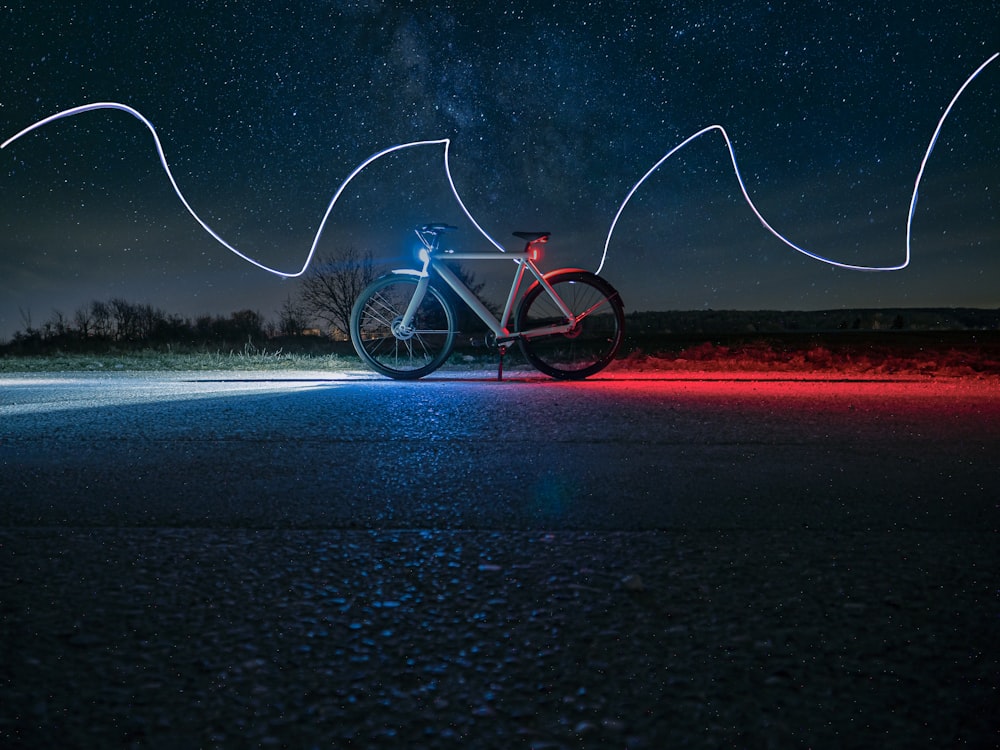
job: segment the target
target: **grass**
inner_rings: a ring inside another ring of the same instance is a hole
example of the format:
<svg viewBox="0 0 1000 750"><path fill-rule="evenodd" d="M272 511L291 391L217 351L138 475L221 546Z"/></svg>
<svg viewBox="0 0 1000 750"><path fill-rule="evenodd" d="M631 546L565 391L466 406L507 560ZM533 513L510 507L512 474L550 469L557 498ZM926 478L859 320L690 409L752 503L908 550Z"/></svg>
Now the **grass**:
<svg viewBox="0 0 1000 750"><path fill-rule="evenodd" d="M295 354L279 352L251 351L194 353L146 350L132 352L89 354L75 354L55 353L50 355L0 356L0 372L90 372L139 371L281 371L311 369L334 371L360 368L360 361L355 358L333 354Z"/></svg>
<svg viewBox="0 0 1000 750"><path fill-rule="evenodd" d="M890 334L860 336L840 334L783 336L733 337L731 341L717 342L705 341L670 347L652 345L647 353L637 347L616 363L616 367L641 371L672 370L702 370L724 372L758 371L840 373L847 375L894 375L899 374L950 377L971 377L1000 374L1000 339L993 332L970 333Z"/></svg>
<svg viewBox="0 0 1000 750"><path fill-rule="evenodd" d="M722 342L645 341L646 348L630 341L609 369L621 371L669 371L702 370L724 372L770 371L781 372L839 372L850 375L912 374L925 376L968 377L1000 375L1000 339L995 335L969 334L962 336L913 337L885 336L860 339L850 336L758 337ZM239 350L207 352L144 350L97 353L54 353L43 355L0 355L0 373L50 372L237 371L273 371L318 370L330 372L365 369L358 357L352 353L267 351L248 344ZM458 350L444 367L454 369L491 369L497 367L497 352L483 348ZM518 367L525 364L515 346L509 353L505 366Z"/></svg>
<svg viewBox="0 0 1000 750"><path fill-rule="evenodd" d="M49 354L17 355L0 355L0 373L92 372L213 371L282 371L317 370L332 372L365 369L360 359L353 353L329 353L269 351L247 344L240 350L206 352L146 349L140 350L85 353L54 352ZM464 352L455 352L445 367L465 369L496 366L497 356L494 351L483 349L474 356ZM511 363L519 359L513 355Z"/></svg>

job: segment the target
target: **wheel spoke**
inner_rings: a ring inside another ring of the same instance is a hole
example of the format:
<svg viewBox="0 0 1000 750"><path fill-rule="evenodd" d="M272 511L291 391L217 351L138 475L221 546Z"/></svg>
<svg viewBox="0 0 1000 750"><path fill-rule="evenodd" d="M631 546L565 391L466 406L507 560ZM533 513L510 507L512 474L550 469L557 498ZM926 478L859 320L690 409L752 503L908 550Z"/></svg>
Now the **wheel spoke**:
<svg viewBox="0 0 1000 750"><path fill-rule="evenodd" d="M545 289L540 286L533 288L521 303L517 319L517 330L521 332L539 330L542 335L521 337L519 341L526 358L540 371L558 378L584 378L604 368L612 359L621 343L624 318L621 302L617 292L606 282L589 272L567 271L550 277L550 284L574 316L575 324L571 330L564 332L543 332L555 326L565 325L567 321Z"/></svg>
<svg viewBox="0 0 1000 750"><path fill-rule="evenodd" d="M377 281L361 294L352 314L351 336L356 350L363 361L377 371L394 378L414 378L423 376L440 366L449 355L454 338L454 315L450 307L437 290L430 286L417 308L411 327L406 330L399 330L398 326L417 288L415 280L407 277L387 276Z"/></svg>

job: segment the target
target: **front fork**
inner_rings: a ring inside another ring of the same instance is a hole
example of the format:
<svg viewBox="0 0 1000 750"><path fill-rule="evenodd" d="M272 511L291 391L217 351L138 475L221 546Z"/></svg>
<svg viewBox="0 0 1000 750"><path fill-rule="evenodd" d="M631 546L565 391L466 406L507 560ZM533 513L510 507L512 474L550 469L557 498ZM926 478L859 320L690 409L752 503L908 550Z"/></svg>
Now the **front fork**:
<svg viewBox="0 0 1000 750"><path fill-rule="evenodd" d="M414 331L413 322L420 305L423 300L430 282L429 266L430 262L430 254L423 250L420 254L423 266L419 273L419 277L414 294L411 298L403 315L398 321L394 321L392 325L393 334L398 338L405 339L412 337Z"/></svg>
<svg viewBox="0 0 1000 750"><path fill-rule="evenodd" d="M417 311L425 296L430 280L429 275L423 274L418 280L414 294L410 300L404 313L398 321L394 321L392 325L393 334L398 338L405 339L411 338L414 332L413 322Z"/></svg>

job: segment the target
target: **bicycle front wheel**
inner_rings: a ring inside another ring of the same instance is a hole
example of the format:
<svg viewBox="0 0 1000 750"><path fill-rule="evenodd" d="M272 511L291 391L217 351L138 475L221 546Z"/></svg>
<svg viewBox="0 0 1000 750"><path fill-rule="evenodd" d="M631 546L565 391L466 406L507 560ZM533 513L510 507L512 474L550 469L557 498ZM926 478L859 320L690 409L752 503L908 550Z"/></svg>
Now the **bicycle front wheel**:
<svg viewBox="0 0 1000 750"><path fill-rule="evenodd" d="M583 379L603 369L614 357L622 341L624 326L623 306L618 292L605 280L590 272L569 270L550 274L546 279L577 320L576 325L566 333L532 335L530 331L567 324L567 319L545 288L536 283L526 294L519 307L516 320L520 348L529 362L541 372L558 379Z"/></svg>
<svg viewBox="0 0 1000 750"><path fill-rule="evenodd" d="M455 337L455 316L452 307L438 290L429 284L411 325L407 330L400 325L405 312L416 290L418 277L391 274L375 281L361 293L352 310L350 325L350 335L355 349L363 361L373 369L389 377L400 379L416 379L428 374L442 365L450 354Z"/></svg>

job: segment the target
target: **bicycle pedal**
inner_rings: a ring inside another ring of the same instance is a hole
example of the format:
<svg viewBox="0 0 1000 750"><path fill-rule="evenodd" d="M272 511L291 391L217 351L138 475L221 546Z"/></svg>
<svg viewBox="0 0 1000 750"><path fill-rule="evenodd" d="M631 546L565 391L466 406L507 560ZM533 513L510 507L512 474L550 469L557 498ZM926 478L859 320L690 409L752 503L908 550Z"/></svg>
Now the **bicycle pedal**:
<svg viewBox="0 0 1000 750"><path fill-rule="evenodd" d="M481 347L492 348L496 345L491 333L481 338L479 337L469 337L468 342L470 346L477 348Z"/></svg>

